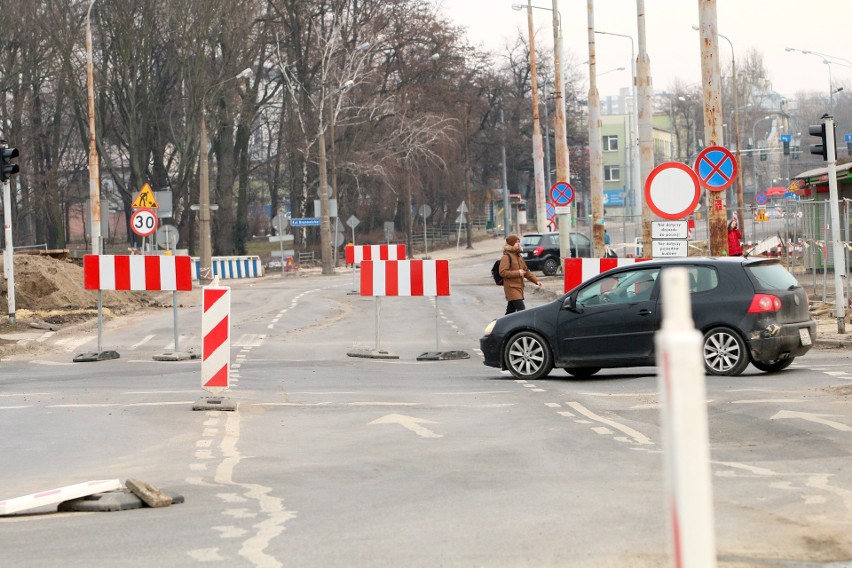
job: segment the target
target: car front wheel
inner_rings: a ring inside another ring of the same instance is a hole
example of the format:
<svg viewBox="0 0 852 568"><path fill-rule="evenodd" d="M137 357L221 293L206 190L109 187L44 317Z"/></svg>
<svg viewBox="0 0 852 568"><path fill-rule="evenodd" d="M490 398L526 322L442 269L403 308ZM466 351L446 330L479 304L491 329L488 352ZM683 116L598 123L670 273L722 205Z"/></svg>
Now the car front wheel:
<svg viewBox="0 0 852 568"><path fill-rule="evenodd" d="M548 344L539 334L529 331L522 331L510 338L506 345L505 352L505 359L508 369L513 376L518 379L534 380L548 375L552 369L552 356Z"/></svg>
<svg viewBox="0 0 852 568"><path fill-rule="evenodd" d="M718 327L710 330L704 335L704 362L707 373L712 375L735 376L740 375L749 363L749 358L745 343L739 335L734 330L724 327Z"/></svg>
<svg viewBox="0 0 852 568"><path fill-rule="evenodd" d="M544 274L548 276L552 276L556 274L558 270L559 265L556 259L552 258L549 258L544 262L542 270Z"/></svg>
<svg viewBox="0 0 852 568"><path fill-rule="evenodd" d="M752 361L752 364L759 370L769 373L777 372L787 368L793 363L795 357L787 357L789 358L770 361Z"/></svg>

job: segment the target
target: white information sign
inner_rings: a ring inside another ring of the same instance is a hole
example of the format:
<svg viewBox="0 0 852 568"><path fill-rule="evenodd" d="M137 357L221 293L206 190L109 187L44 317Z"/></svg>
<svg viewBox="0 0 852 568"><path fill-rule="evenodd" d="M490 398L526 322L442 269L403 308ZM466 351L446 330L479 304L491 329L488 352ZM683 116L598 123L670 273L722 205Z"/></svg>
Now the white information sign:
<svg viewBox="0 0 852 568"><path fill-rule="evenodd" d="M684 220L685 221L652 221L652 239L686 239L688 235L688 222Z"/></svg>
<svg viewBox="0 0 852 568"><path fill-rule="evenodd" d="M680 240L652 240L652 257L656 258L661 257L688 257L688 247L687 240L684 239Z"/></svg>
<svg viewBox="0 0 852 568"><path fill-rule="evenodd" d="M560 215L565 215L570 214L571 210L571 209L570 205L567 205L563 206L554 206L554 208L555 214Z"/></svg>

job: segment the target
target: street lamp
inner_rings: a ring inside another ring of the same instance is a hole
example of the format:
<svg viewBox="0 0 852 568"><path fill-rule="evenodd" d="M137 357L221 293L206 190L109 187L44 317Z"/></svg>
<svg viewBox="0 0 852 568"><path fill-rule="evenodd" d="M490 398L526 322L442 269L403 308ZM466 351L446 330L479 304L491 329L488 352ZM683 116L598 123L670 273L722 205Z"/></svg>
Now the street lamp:
<svg viewBox="0 0 852 568"><path fill-rule="evenodd" d="M212 85L206 89L202 97L201 106L199 161L199 207L200 251L199 281L208 282L213 279L211 244L211 210L216 210L218 206L211 206L209 200L208 134L206 122L206 104L207 96L215 89L232 80L239 80L251 77L253 73L250 68L246 68L236 76L229 77Z"/></svg>
<svg viewBox="0 0 852 568"><path fill-rule="evenodd" d="M823 63L828 66L829 80L829 93L830 113L833 114L834 110L834 105L833 101L835 93L842 89L835 90L833 86L831 66L832 64L850 68L852 68L852 63L847 59L811 50L805 50L789 47L785 47L785 51L790 52L797 52L808 55L813 55L821 58Z"/></svg>
<svg viewBox="0 0 852 568"><path fill-rule="evenodd" d="M631 128L632 132L629 147L629 157L631 164L631 176L632 196L629 203L630 207L629 211L631 215L635 215L635 209L638 204L640 212L643 191L639 188L640 182L638 151L638 104L636 84L636 74L634 42L632 36L624 34L595 30L597 34L614 36L629 39L631 47L631 83L632 99Z"/></svg>
<svg viewBox="0 0 852 568"><path fill-rule="evenodd" d="M89 154L88 158L89 176L90 211L90 229L92 245L92 254L97 255L102 253L101 247L100 196L99 161L96 144L93 73L92 39L90 21L90 13L95 0L90 0L86 16L86 45L87 67L88 112L89 126Z"/></svg>
<svg viewBox="0 0 852 568"><path fill-rule="evenodd" d="M717 32L717 35L727 41L731 49L732 80L732 84L734 111L735 150L737 163L737 199L738 217L742 223L744 211L743 178L741 155L739 133L739 115L738 92L737 71L735 59L735 52L732 41L725 35ZM700 31L700 27L696 25L692 25L693 30Z"/></svg>

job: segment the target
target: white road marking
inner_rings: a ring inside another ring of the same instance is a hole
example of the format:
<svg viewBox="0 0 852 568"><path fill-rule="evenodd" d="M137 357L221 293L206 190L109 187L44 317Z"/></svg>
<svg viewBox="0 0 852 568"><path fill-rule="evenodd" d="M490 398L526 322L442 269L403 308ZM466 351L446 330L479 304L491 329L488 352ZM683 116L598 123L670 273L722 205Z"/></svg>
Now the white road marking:
<svg viewBox="0 0 852 568"><path fill-rule="evenodd" d="M195 562L220 562L226 559L218 553L219 548L206 548L204 549L198 549L187 551L187 553Z"/></svg>
<svg viewBox="0 0 852 568"><path fill-rule="evenodd" d="M52 393L42 392L28 393L14 393L0 394L0 398L7 397L17 397L38 396L44 396L54 394Z"/></svg>
<svg viewBox="0 0 852 568"><path fill-rule="evenodd" d="M417 418L409 416L396 414L390 414L368 423L368 425L389 424L397 424L413 432L423 438L440 438L444 435L437 434L419 424L436 424L438 423L430 420Z"/></svg>
<svg viewBox="0 0 852 568"><path fill-rule="evenodd" d="M805 402L804 400L784 399L746 399L740 400L731 401L731 404L748 404L771 403L785 404L788 403L798 403Z"/></svg>
<svg viewBox="0 0 852 568"><path fill-rule="evenodd" d="M143 338L143 339L136 343L132 345L131 344L130 350L134 350L138 348L148 342L156 336L154 335L148 335Z"/></svg>
<svg viewBox="0 0 852 568"><path fill-rule="evenodd" d="M828 415L793 411L781 410L770 418L772 420L788 418L801 419L803 420L828 426L837 430L847 432L852 431L852 427L843 423L827 419L825 416L836 416L834 415Z"/></svg>
<svg viewBox="0 0 852 568"><path fill-rule="evenodd" d="M579 413L591 419L606 425L623 433L634 440L634 442L640 445L648 445L653 443L649 438L640 432L632 428L596 414L586 408L578 402L569 402L566 404Z"/></svg>

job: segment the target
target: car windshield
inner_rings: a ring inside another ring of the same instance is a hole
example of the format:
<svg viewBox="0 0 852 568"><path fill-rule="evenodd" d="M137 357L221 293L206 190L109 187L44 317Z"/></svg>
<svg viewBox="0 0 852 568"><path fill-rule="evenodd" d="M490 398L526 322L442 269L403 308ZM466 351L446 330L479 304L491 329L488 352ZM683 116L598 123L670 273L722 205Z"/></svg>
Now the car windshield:
<svg viewBox="0 0 852 568"><path fill-rule="evenodd" d="M523 246L537 246L541 243L542 239L542 235L536 234L531 235L525 235L522 237L521 244Z"/></svg>
<svg viewBox="0 0 852 568"><path fill-rule="evenodd" d="M774 289L783 290L796 288L800 286L795 277L780 264L776 263L761 263L757 264L749 265L746 268L755 278L764 289Z"/></svg>

